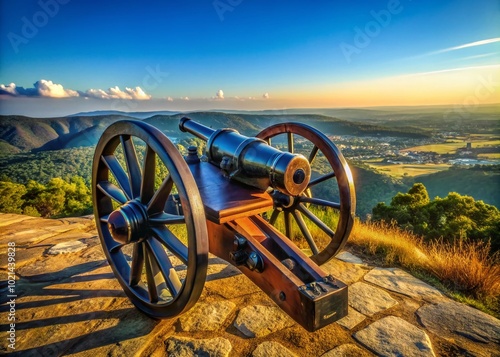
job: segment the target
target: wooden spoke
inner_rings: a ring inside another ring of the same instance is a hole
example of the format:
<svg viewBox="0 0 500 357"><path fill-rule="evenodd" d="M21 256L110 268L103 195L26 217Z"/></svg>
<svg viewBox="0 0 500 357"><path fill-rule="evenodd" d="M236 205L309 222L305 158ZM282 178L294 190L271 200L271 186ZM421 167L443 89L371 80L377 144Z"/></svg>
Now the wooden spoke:
<svg viewBox="0 0 500 357"><path fill-rule="evenodd" d="M124 194L122 190L113 184L107 181L104 181L97 184L97 188L107 196L118 203L123 204L127 202L128 201Z"/></svg>
<svg viewBox="0 0 500 357"><path fill-rule="evenodd" d="M173 254L178 258L186 265L188 261L188 247L181 242L167 227L163 226L159 226L157 227L151 227L154 237L162 244Z"/></svg>
<svg viewBox="0 0 500 357"><path fill-rule="evenodd" d="M300 199L301 202L319 205L321 206L330 207L336 209L340 209L340 203L328 201L326 200L315 198L305 196L301 196Z"/></svg>
<svg viewBox="0 0 500 357"><path fill-rule="evenodd" d="M312 163L316 156L318 152L319 148L315 145L312 150L309 156L308 160L311 165L312 165Z"/></svg>
<svg viewBox="0 0 500 357"><path fill-rule="evenodd" d="M302 213L310 220L322 230L330 237L331 237L332 239L335 234L335 232L322 221L307 208L301 203L300 203L298 207L299 211Z"/></svg>
<svg viewBox="0 0 500 357"><path fill-rule="evenodd" d="M185 220L184 216L180 215L176 215L170 214L163 212L162 212L149 217L149 220L150 224L159 225L181 224L185 224Z"/></svg>
<svg viewBox="0 0 500 357"><path fill-rule="evenodd" d="M151 253L147 248L146 243L142 243L145 247L147 252L146 257L146 271L147 285L149 297L150 302L154 303L158 303L158 293L156 284L155 279L155 269L153 269L153 265L155 264L153 255Z"/></svg>
<svg viewBox="0 0 500 357"><path fill-rule="evenodd" d="M148 146L146 150L143 165L143 173L140 191L140 199L143 204L145 204L149 202L153 196L154 192L154 187L156 171L156 155L154 151Z"/></svg>
<svg viewBox="0 0 500 357"><path fill-rule="evenodd" d="M109 249L110 253L114 253L112 254L119 252L121 249L125 244L123 244L113 241L113 245L111 245Z"/></svg>
<svg viewBox="0 0 500 357"><path fill-rule="evenodd" d="M310 181L308 185L308 188L312 187L318 184L336 176L334 172L331 172L331 173L321 176L315 179Z"/></svg>
<svg viewBox="0 0 500 357"><path fill-rule="evenodd" d="M279 211L276 209L274 209L271 216L269 220L269 223L272 225L274 225L279 215L280 211Z"/></svg>
<svg viewBox="0 0 500 357"><path fill-rule="evenodd" d="M158 189L154 194L148 204L147 210L150 215L152 215L163 212L166 202L172 190L173 186L173 180L169 174L162 182L162 183Z"/></svg>
<svg viewBox="0 0 500 357"><path fill-rule="evenodd" d="M154 239L150 239L146 241L150 251L152 253L151 258L157 273L161 273L162 274L166 284L173 297L175 297L180 291L182 287L182 283L179 278L177 273L171 263L161 244Z"/></svg>
<svg viewBox="0 0 500 357"><path fill-rule="evenodd" d="M121 135L120 138L124 153L126 165L127 167L129 180L130 190L132 198L139 197L141 188L141 171L135 148L131 136L127 135Z"/></svg>
<svg viewBox="0 0 500 357"><path fill-rule="evenodd" d="M293 211L292 214L296 221L301 231L309 245L313 254L315 255L319 253L319 250L311 235L309 230L300 213L301 212Z"/></svg>
<svg viewBox="0 0 500 357"><path fill-rule="evenodd" d="M130 191L130 187L129 182L127 175L123 169L114 155L108 155L106 156L102 156L103 161L117 181L119 186L125 194L128 200L132 199L132 195Z"/></svg>
<svg viewBox="0 0 500 357"><path fill-rule="evenodd" d="M294 235L293 236L292 222L290 218L290 212L285 211L284 214L285 231L285 235L290 239L292 240Z"/></svg>
<svg viewBox="0 0 500 357"><path fill-rule="evenodd" d="M130 271L130 280L129 282L130 286L135 286L140 282L143 269L144 261L144 247L142 243L135 243L133 249L132 259Z"/></svg>
<svg viewBox="0 0 500 357"><path fill-rule="evenodd" d="M289 132L287 133L288 149L288 150L290 153L294 153L294 138L293 133Z"/></svg>

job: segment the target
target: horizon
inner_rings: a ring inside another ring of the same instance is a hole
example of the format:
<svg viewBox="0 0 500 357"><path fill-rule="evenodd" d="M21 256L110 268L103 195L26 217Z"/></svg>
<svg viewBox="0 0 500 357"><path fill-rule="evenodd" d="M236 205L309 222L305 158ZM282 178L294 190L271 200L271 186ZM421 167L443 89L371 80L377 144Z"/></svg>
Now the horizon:
<svg viewBox="0 0 500 357"><path fill-rule="evenodd" d="M437 106L474 106L497 103L500 78L500 38L498 32L500 5L495 0L486 0L473 4L464 0L435 2L429 0L416 2L393 0L376 2L362 1L355 3L321 3L310 6L294 0L285 6L261 2L227 1L176 3L150 3L146 5L133 2L81 3L64 0L30 0L21 7L9 2L0 2L0 114L15 114L31 116L57 116L96 110L145 111L281 110L303 108L351 108Z"/></svg>
<svg viewBox="0 0 500 357"><path fill-rule="evenodd" d="M99 116L101 112L113 112L109 115L128 114L150 114L157 115L162 112L171 112L171 115L178 114L201 113L205 112L216 113L225 113L248 114L270 112L265 115L279 115L296 114L295 111L300 112L301 115L318 114L322 111L341 111L345 110L372 111L386 111L403 112L417 110L434 110L438 111L445 110L445 113L453 113L459 116L467 117L471 113L481 109L496 107L500 107L500 102L496 103L479 104L471 110L464 109L457 105L446 104L442 105L425 105L403 106L340 107L304 107L271 109L225 109L221 108L207 109L200 109L178 110L174 109L140 110L96 109L92 109L81 111L73 111L61 113L57 113L52 110L46 115L40 115L34 116L21 113L4 113L0 107L0 116L22 116L35 118L48 119L56 117L69 117L83 115L92 115ZM326 114L322 115L331 116Z"/></svg>

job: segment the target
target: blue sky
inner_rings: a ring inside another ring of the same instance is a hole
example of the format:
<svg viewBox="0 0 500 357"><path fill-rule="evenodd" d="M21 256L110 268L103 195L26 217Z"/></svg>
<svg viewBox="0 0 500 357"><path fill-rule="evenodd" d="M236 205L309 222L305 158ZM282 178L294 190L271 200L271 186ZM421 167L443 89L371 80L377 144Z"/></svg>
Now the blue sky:
<svg viewBox="0 0 500 357"><path fill-rule="evenodd" d="M500 60L500 2L494 0L470 1L391 0L387 1L320 1L312 5L302 1L282 1L276 2L241 0L189 1L111 1L42 0L38 1L0 1L0 113L37 114L50 115L97 109L148 110L188 110L221 108L244 109L269 109L299 107L338 107L391 105L460 104L474 96L481 103L499 102ZM484 87L477 96L479 85Z"/></svg>

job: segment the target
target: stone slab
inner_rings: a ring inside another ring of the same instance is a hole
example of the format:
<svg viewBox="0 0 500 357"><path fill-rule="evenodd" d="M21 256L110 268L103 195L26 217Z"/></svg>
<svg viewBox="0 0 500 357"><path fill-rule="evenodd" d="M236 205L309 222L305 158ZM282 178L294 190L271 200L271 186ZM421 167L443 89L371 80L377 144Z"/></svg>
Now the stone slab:
<svg viewBox="0 0 500 357"><path fill-rule="evenodd" d="M360 323L365 320L366 316L358 312L352 308L348 306L348 315L341 319L336 322L338 324L349 330L353 328Z"/></svg>
<svg viewBox="0 0 500 357"><path fill-rule="evenodd" d="M347 251L343 251L341 252L334 257L337 259L338 259L347 263L356 264L364 264L363 260L362 259Z"/></svg>
<svg viewBox="0 0 500 357"><path fill-rule="evenodd" d="M169 357L186 357L199 356L222 357L227 357L232 350L232 346L229 340L220 337L209 339L193 339L177 337L170 337L165 341L166 351Z"/></svg>
<svg viewBox="0 0 500 357"><path fill-rule="evenodd" d="M435 356L430 339L424 331L404 320L398 317L392 316L388 316L371 324L364 329L354 334L354 338L363 345L375 353L382 356L391 356L398 357L402 356L409 357L433 357Z"/></svg>
<svg viewBox="0 0 500 357"><path fill-rule="evenodd" d="M323 354L321 357L367 357L374 356L370 352L361 348L354 344L344 344L333 349Z"/></svg>
<svg viewBox="0 0 500 357"><path fill-rule="evenodd" d="M223 324L229 315L235 308L236 306L232 301L222 300L209 303L197 303L191 310L184 314L179 318L180 330L183 331L214 331L220 329Z"/></svg>
<svg viewBox="0 0 500 357"><path fill-rule="evenodd" d="M496 352L500 356L500 320L471 307L452 301L445 301L433 305L429 304L423 306L416 312L423 326L431 332L443 338L453 341L473 355L482 354L488 349L493 356ZM470 341L475 342L476 347L472 345Z"/></svg>
<svg viewBox="0 0 500 357"><path fill-rule="evenodd" d="M348 298L350 306L365 315L370 316L387 309L397 304L397 300L393 299L390 294L383 290L374 286L362 282L358 282L350 286L348 291L349 293Z"/></svg>
<svg viewBox="0 0 500 357"><path fill-rule="evenodd" d="M256 349L252 352L252 357L298 357L297 355L289 350L278 342L271 341L267 341L258 345Z"/></svg>
<svg viewBox="0 0 500 357"><path fill-rule="evenodd" d="M69 241L65 242L59 243L55 245L48 250L47 254L52 255L64 254L71 253L75 253L87 248L87 245L79 241Z"/></svg>
<svg viewBox="0 0 500 357"><path fill-rule="evenodd" d="M333 275L336 278L345 283L349 285L358 281L362 279L365 274L369 271L369 268L362 265L357 264L347 263L337 259L332 259L320 267L329 274Z"/></svg>
<svg viewBox="0 0 500 357"><path fill-rule="evenodd" d="M247 337L263 337L275 332L289 327L293 325L294 321L289 317L279 308L275 306L270 306L256 305L254 306L247 306L240 310L234 324L237 329Z"/></svg>
<svg viewBox="0 0 500 357"><path fill-rule="evenodd" d="M365 280L381 287L419 300L436 301L443 299L444 297L437 289L412 276L412 275L398 268L374 268L364 276Z"/></svg>

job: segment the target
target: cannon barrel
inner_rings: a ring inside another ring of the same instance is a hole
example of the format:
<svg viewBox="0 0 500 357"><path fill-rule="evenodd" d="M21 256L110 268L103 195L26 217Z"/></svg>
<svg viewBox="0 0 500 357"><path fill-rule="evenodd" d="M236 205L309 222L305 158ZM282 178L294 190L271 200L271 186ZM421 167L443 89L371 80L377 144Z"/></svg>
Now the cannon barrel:
<svg viewBox="0 0 500 357"><path fill-rule="evenodd" d="M194 121L185 117L180 120L179 127L181 131L190 133L207 142L206 154L210 162L220 168L230 178L254 187L264 190L274 188L288 195L298 196L307 188L311 175L311 170L309 162L303 155L281 151L272 147L266 142L260 139L241 135L236 130L227 128L215 130Z"/></svg>

